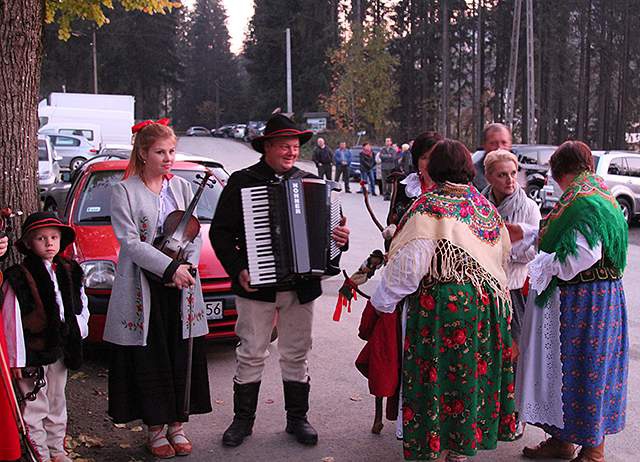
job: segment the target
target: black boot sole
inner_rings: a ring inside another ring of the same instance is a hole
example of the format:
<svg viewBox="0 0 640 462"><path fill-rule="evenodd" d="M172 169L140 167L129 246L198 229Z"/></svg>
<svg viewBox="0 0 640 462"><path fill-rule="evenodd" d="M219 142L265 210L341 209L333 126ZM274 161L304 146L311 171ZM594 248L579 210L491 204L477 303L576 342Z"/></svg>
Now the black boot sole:
<svg viewBox="0 0 640 462"><path fill-rule="evenodd" d="M295 436L296 440L301 444L309 446L317 445L318 440L317 435L315 438L311 438L305 439L301 438L292 430L288 427L287 426L286 431L287 433L292 435Z"/></svg>
<svg viewBox="0 0 640 462"><path fill-rule="evenodd" d="M223 438L222 442L224 446L231 447L236 447L242 444L247 437L251 435L251 433L247 433L243 437L240 441L233 441L225 440L223 436Z"/></svg>

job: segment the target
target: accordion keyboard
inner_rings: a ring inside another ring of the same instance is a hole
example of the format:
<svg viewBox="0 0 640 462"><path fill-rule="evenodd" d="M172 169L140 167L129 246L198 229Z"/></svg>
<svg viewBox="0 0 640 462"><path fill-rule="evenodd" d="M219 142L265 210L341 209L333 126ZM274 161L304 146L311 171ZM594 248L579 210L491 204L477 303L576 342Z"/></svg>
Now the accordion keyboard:
<svg viewBox="0 0 640 462"><path fill-rule="evenodd" d="M270 211L268 190L267 186L256 186L258 187L243 188L241 192L244 215L244 223L248 262L252 285L261 284L269 284L277 282L276 257L271 237L269 213Z"/></svg>

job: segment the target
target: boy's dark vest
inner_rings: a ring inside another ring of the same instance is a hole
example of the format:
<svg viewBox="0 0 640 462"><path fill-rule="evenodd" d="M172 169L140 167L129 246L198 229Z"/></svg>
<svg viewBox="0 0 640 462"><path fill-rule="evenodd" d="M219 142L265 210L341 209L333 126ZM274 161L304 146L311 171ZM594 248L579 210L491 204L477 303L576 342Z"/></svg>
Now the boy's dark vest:
<svg viewBox="0 0 640 462"><path fill-rule="evenodd" d="M64 307L64 323L60 318L60 310L56 301L54 285L42 259L29 254L21 264L14 265L5 271L5 279L11 286L15 293L19 303L26 350L26 366L39 366L51 364L63 357L66 368L75 369L80 367L82 360L82 340L76 316L82 313L81 292L83 273L78 263L59 256L54 257L55 272Z"/></svg>

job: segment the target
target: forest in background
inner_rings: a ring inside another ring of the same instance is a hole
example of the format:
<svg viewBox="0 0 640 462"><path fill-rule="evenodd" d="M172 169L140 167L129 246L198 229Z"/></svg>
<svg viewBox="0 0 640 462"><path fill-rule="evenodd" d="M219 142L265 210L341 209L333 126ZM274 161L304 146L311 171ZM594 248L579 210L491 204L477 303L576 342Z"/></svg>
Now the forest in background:
<svg viewBox="0 0 640 462"><path fill-rule="evenodd" d="M212 128L224 123L266 119L275 107L286 108L285 63L285 28L292 28L293 109L299 121L305 111L330 111L338 129L353 133L362 129L379 139L389 135L406 140L427 129L440 129L474 147L479 144L479 133L486 123L505 120L505 105L513 16L513 0L257 0L242 55L231 54L225 12L220 0L196 0L191 8L179 8L164 16L125 12L118 7L108 13L110 22L95 31L99 92L131 94L136 97L136 118L170 116L180 129L195 124ZM626 148L625 133L638 131L640 86L638 71L640 36L634 32L640 27L640 0L534 0L534 35L536 142L556 145L568 138L581 139L599 149ZM44 96L53 91L93 92L92 44L93 25L75 22L71 39L59 42L55 26L46 26L40 94ZM513 125L515 141L526 141L525 55L526 43L523 8ZM443 110L447 111L447 127L441 127ZM448 90L447 105L443 107L443 89Z"/></svg>

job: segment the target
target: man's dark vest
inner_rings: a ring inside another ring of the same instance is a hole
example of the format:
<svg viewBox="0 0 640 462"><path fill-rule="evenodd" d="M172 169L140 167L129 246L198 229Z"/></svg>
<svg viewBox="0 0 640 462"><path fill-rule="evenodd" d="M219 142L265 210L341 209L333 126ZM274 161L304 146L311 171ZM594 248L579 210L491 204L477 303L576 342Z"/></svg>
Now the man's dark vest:
<svg viewBox="0 0 640 462"><path fill-rule="evenodd" d="M33 255L28 255L21 264L14 265L5 271L4 277L14 291L19 303L26 350L26 366L39 366L51 364L62 357L68 369L78 369L82 361L82 340L76 316L82 313L81 291L83 275L82 270L76 262L57 256L53 260L57 282L64 305L64 323L60 318L60 310L56 301L54 285L42 259Z"/></svg>

